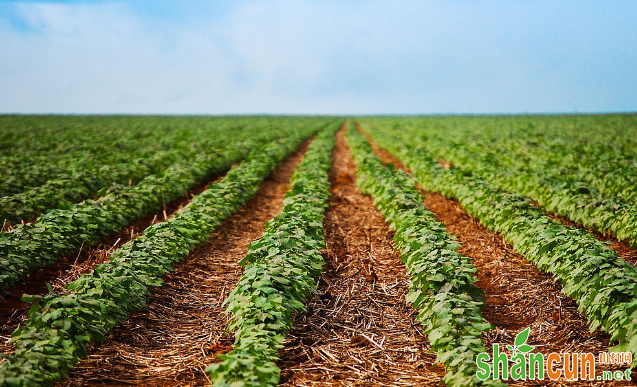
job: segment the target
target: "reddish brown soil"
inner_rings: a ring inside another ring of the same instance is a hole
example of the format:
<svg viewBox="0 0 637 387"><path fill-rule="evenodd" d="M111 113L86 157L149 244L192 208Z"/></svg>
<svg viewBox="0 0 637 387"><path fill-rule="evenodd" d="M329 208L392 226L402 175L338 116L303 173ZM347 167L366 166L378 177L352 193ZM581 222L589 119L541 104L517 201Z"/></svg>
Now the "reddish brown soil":
<svg viewBox="0 0 637 387"><path fill-rule="evenodd" d="M261 184L258 191L237 214L228 219L211 236L210 241L195 250L171 273L164 277L165 284L155 290L146 307L116 328L106 341L96 345L88 359L82 360L71 372L70 379L58 385L73 386L102 385L114 386L125 385L162 386L207 386L210 382L203 370L211 363L217 361L217 356L232 349L232 337L225 333L228 321L222 303L239 280L242 270L238 262L245 254L249 243L259 238L265 229L265 223L281 211L283 198L288 189L291 176L307 149L308 140L266 179Z"/></svg>
<svg viewBox="0 0 637 387"><path fill-rule="evenodd" d="M30 305L21 301L22 294L43 295L48 294L47 283L57 292L65 292L64 286L80 276L89 272L97 265L108 261L110 254L130 240L140 235L146 228L155 223L167 219L190 202L191 198L202 192L224 176L225 172L207 182L197 185L182 197L166 204L162 210L154 214L145 216L134 221L123 230L103 240L95 246L86 248L82 247L79 251L63 257L53 266L31 274L22 283L17 286L11 294L0 300L0 353L10 353L14 348L7 343L9 336L26 317Z"/></svg>
<svg viewBox="0 0 637 387"><path fill-rule="evenodd" d="M460 204L437 193L426 192L420 189L425 197L424 205L435 214L437 220L445 224L447 232L456 237L461 244L458 252L471 258L478 271L476 285L486 293L486 303L483 312L483 317L497 328L484 335L485 344L489 349L493 343L512 344L516 334L527 327L531 327L531 335L528 342L538 348L534 351L547 355L552 352L590 352L595 354L608 351L610 337L602 331L589 332L586 318L577 311L577 305L572 299L561 293L561 287L550 274L539 271L498 234L491 232L464 211ZM403 167L402 163L385 150L380 148L372 141L372 146L384 162ZM560 385L564 382L543 383L528 383L519 385Z"/></svg>
<svg viewBox="0 0 637 387"><path fill-rule="evenodd" d="M355 166L344 138L344 132L338 132L331 179L333 195L330 199L324 223L326 234L327 249L324 255L327 262L318 287L319 293L309 303L307 312L297 316L294 323L295 328L289 333L285 348L281 352L282 384L288 386L321 386L344 385L371 386L414 386L438 384L444 374L444 369L433 365L435 359L420 326L415 320L415 312L404 298L408 284L404 267L393 247L393 234L369 197L362 195L355 184Z"/></svg>

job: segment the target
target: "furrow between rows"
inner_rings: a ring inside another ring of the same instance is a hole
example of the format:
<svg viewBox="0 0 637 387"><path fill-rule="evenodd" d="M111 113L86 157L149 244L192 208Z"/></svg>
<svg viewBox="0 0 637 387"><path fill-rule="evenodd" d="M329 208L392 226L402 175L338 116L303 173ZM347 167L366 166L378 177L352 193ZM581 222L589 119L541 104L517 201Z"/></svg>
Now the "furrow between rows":
<svg viewBox="0 0 637 387"><path fill-rule="evenodd" d="M485 293L486 301L482 312L485 319L494 325L494 329L485 334L484 339L488 349L495 343L513 343L516 334L527 327L531 328L530 344L536 346L545 356L552 352L565 352L598 353L609 351L610 336L601 330L589 331L587 318L579 313L576 302L562 292L562 287L550 274L540 271L522 255L516 252L503 236L489 230L468 214L457 201L449 199L438 193L428 192L419 187L425 198L423 205L435 214L437 220L445 224L446 231L456 237L460 245L458 252L471 258L477 269L478 280L476 284ZM390 163L410 173L402 162L386 150L378 146L369 135L363 132L377 154L385 163ZM625 367L608 365L599 367L599 370L624 370ZM560 382L543 381L541 385L561 385Z"/></svg>
<svg viewBox="0 0 637 387"><path fill-rule="evenodd" d="M82 386L96 384L114 386L133 383L143 385L204 386L209 384L208 376L203 372L207 365L217 360L217 356L231 349L232 336L225 333L229 318L223 313L222 302L238 281L242 271L238 262L244 255L249 243L258 238L265 228L265 222L280 212L292 173L303 157L309 142L305 142L297 151L276 168L274 172L262 182L256 194L244 205L240 211L225 221L211 236L208 242L195 250L180 264L175 267L175 272L167 274L164 278L165 284L155 290L146 307L116 328L106 341L96 345L88 358L80 362L72 372L69 380L59 386Z"/></svg>
<svg viewBox="0 0 637 387"><path fill-rule="evenodd" d="M437 384L444 374L444 369L433 365L436 356L431 353L428 342L415 318L416 313L406 302L404 297L408 288L408 281L398 253L394 252L393 233L375 208L372 199L362 194L355 183L355 165L342 131L338 133L331 176L332 192L324 223L327 248L325 254L326 265L318 287L318 294L309 301L307 312L297 315L281 355L280 364L283 386L324 386L337 385L386 386L428 385Z"/></svg>
<svg viewBox="0 0 637 387"><path fill-rule="evenodd" d="M31 274L20 284L5 299L0 301L0 353L11 353L14 349L8 342L11 333L26 319L30 304L21 300L23 294L38 295L44 296L49 293L49 284L55 292L65 292L64 286L91 271L99 264L107 262L111 254L118 250L120 246L141 235L146 228L154 224L168 219L190 202L192 198L202 192L225 176L225 171L210 181L195 187L184 196L170 203L166 204L162 210L154 214L145 216L133 222L123 230L104 239L95 246L82 246L80 251L63 257L53 266Z"/></svg>

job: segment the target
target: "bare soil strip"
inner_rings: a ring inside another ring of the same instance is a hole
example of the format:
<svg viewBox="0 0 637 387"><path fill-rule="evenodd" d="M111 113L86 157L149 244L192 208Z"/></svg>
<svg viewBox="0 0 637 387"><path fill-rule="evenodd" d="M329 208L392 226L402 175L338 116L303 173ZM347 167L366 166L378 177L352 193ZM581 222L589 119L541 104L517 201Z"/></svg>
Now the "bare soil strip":
<svg viewBox="0 0 637 387"><path fill-rule="evenodd" d="M331 179L333 195L330 199L324 223L326 234L327 249L325 253L326 265L318 287L319 292L309 303L307 312L297 316L294 323L295 328L289 333L285 348L281 352L282 384L288 386L323 386L342 385L375 386L381 385L395 386L436 385L445 373L443 368L433 366L435 355L431 353L427 339L422 334L422 329L415 320L415 312L404 298L408 284L404 267L393 248L393 233L373 205L372 199L362 194L355 184L355 165L344 138L344 131L338 132Z"/></svg>
<svg viewBox="0 0 637 387"><path fill-rule="evenodd" d="M83 248L72 254L63 257L53 266L31 274L11 294L0 300L0 353L13 353L13 347L7 343L11 334L26 317L30 305L21 301L22 294L43 295L48 294L47 284L51 285L55 292L65 292L65 285L75 280L80 276L93 270L97 264L106 262L112 253L128 241L140 235L148 227L155 223L163 221L188 204L192 198L206 189L224 176L225 172L210 181L200 184L192 189L184 196L165 205L163 209L155 214L145 216L134 221L122 231L106 238L93 247Z"/></svg>
<svg viewBox="0 0 637 387"><path fill-rule="evenodd" d="M259 238L265 229L265 223L281 211L284 196L288 189L291 176L306 151L310 141L306 141L295 153L284 161L260 186L258 191L237 214L228 219L211 236L209 242L195 250L171 273L164 277L165 284L155 290L147 306L115 329L105 342L96 345L88 359L82 360L73 370L69 379L58 385L71 386L104 385L113 386L127 385L160 386L207 386L210 382L204 370L207 365L217 360L217 356L232 349L232 336L225 334L228 321L221 304L239 280L242 270L238 262L245 254L249 243Z"/></svg>
<svg viewBox="0 0 637 387"><path fill-rule="evenodd" d="M546 356L553 352L589 352L595 354L608 351L610 336L602 331L589 332L586 318L577 311L577 304L569 297L561 293L561 285L555 281L551 275L540 271L520 254L514 251L512 247L502 236L487 229L465 212L460 204L437 193L427 192L421 189L425 198L424 205L436 215L436 219L445 224L446 231L457 238L461 245L458 252L471 258L477 269L478 287L486 293L486 302L483 312L483 317L497 328L484 335L485 344L489 350L494 343L512 344L517 333L529 326L532 330L528 343L537 347L534 351L542 353ZM398 167L404 168L403 164L389 153L371 141L372 146L384 163L392 163ZM534 383L528 381L518 385L561 385L567 382L551 382L545 381ZM626 367L602 368L598 366L598 373L603 369L625 370ZM582 381L577 385L588 385Z"/></svg>
<svg viewBox="0 0 637 387"><path fill-rule="evenodd" d="M637 266L637 248L631 249L629 243L626 241L619 241L616 237L612 236L603 236L601 235L596 237L602 241L607 242L609 247L616 251L617 255L621 258L630 263ZM568 224L566 220L564 224Z"/></svg>

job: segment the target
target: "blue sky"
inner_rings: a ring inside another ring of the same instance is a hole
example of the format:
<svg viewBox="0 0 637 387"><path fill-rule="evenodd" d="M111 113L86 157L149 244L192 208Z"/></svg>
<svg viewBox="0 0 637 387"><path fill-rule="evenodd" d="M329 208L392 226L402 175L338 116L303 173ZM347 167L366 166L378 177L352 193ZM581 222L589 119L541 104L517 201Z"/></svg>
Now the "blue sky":
<svg viewBox="0 0 637 387"><path fill-rule="evenodd" d="M280 114L393 114L588 112L637 111L637 1L426 1L253 0L249 1L83 1L0 1L0 112L51 113Z"/></svg>

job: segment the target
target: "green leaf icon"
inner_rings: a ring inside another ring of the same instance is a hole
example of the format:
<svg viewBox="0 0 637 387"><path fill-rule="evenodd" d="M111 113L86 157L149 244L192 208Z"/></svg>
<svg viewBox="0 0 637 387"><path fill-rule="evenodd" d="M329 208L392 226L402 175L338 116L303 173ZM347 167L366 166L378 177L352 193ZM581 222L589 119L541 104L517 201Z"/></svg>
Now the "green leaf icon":
<svg viewBox="0 0 637 387"><path fill-rule="evenodd" d="M530 327L522 331L516 336L515 341L515 346L520 346L524 344L528 338L530 333Z"/></svg>
<svg viewBox="0 0 637 387"><path fill-rule="evenodd" d="M518 349L520 351L518 352L527 353L534 349L536 347L525 344L522 344Z"/></svg>
<svg viewBox="0 0 637 387"><path fill-rule="evenodd" d="M507 349L511 350L512 352L513 350L513 346L509 345L506 345Z"/></svg>

